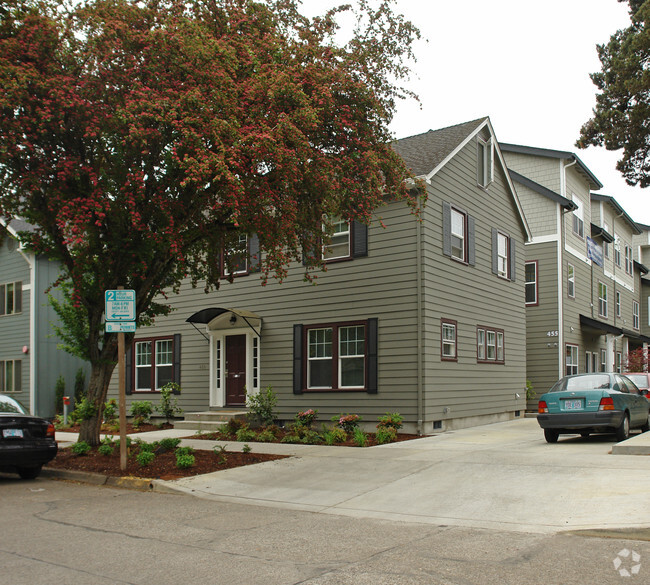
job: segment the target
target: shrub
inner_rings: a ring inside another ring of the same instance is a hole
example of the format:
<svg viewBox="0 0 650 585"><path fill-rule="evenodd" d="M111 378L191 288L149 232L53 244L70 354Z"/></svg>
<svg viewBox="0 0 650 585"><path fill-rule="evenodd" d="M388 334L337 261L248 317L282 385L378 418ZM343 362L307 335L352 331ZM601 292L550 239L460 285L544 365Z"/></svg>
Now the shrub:
<svg viewBox="0 0 650 585"><path fill-rule="evenodd" d="M191 467L195 464L195 456L191 454L179 455L177 452L176 457L176 466L180 469L185 469Z"/></svg>
<svg viewBox="0 0 650 585"><path fill-rule="evenodd" d="M78 441L72 445L71 449L73 453L79 456L85 455L90 452L91 448L90 444L84 441Z"/></svg>
<svg viewBox="0 0 650 585"><path fill-rule="evenodd" d="M144 451L141 450L136 456L136 460L139 465L143 467L148 465L154 460L156 455L153 451L144 450Z"/></svg>
<svg viewBox="0 0 650 585"><path fill-rule="evenodd" d="M75 408L70 417L75 421L88 420L94 417L97 413L97 407L93 404L85 397L75 404Z"/></svg>
<svg viewBox="0 0 650 585"><path fill-rule="evenodd" d="M128 436L127 435L126 440L127 449L131 447L133 443L133 440ZM118 449L119 448L121 443L119 438L115 441L115 445Z"/></svg>
<svg viewBox="0 0 650 585"><path fill-rule="evenodd" d="M151 401L135 401L131 403L130 413L133 418L133 425L137 427L143 424L149 423L153 410L153 405Z"/></svg>
<svg viewBox="0 0 650 585"><path fill-rule="evenodd" d="M319 444L323 442L323 438L319 433L315 431L310 429L306 429L305 432L301 433L301 442L305 444Z"/></svg>
<svg viewBox="0 0 650 585"><path fill-rule="evenodd" d="M246 395L246 404L249 409L249 417L257 420L263 425L272 425L275 418L274 409L277 403L277 397L270 385L265 390L261 390L256 394Z"/></svg>
<svg viewBox="0 0 650 585"><path fill-rule="evenodd" d="M181 439L179 438L173 438L170 437L161 439L158 443L159 447L165 451L171 451L175 449L180 445Z"/></svg>
<svg viewBox="0 0 650 585"><path fill-rule="evenodd" d="M187 446L189 447L179 447L177 448L175 453L177 456L182 455L191 455L195 453L194 448Z"/></svg>
<svg viewBox="0 0 650 585"><path fill-rule="evenodd" d="M391 427L378 427L375 436L377 444L383 444L393 442L397 439L397 433L395 429Z"/></svg>
<svg viewBox="0 0 650 585"><path fill-rule="evenodd" d="M537 394L533 387L533 386L530 380L526 380L526 399L529 400L534 400L537 396Z"/></svg>
<svg viewBox="0 0 650 585"><path fill-rule="evenodd" d="M137 439L135 444L136 444L140 453L145 452L149 452L153 453L156 449L158 445L155 443L147 443L143 441Z"/></svg>
<svg viewBox="0 0 650 585"><path fill-rule="evenodd" d="M343 429L335 427L327 430L324 436L324 440L327 445L333 445L339 443L344 443L347 439L347 433Z"/></svg>
<svg viewBox="0 0 650 585"><path fill-rule="evenodd" d="M256 440L260 442L272 442L276 440L276 436L268 427L257 434Z"/></svg>
<svg viewBox="0 0 650 585"><path fill-rule="evenodd" d="M256 440L257 435L255 431L247 426L249 425L244 425L235 433L237 441L243 442Z"/></svg>
<svg viewBox="0 0 650 585"><path fill-rule="evenodd" d="M235 436L237 431L247 425L242 420L234 418L230 418L222 428L222 433L223 433L229 436Z"/></svg>
<svg viewBox="0 0 650 585"><path fill-rule="evenodd" d="M302 412L298 412L295 416L295 424L310 428L317 417L317 411L312 409L307 410Z"/></svg>
<svg viewBox="0 0 650 585"><path fill-rule="evenodd" d="M359 423L362 419L359 415L355 414L339 414L341 415L334 416L331 420L336 423L337 426L347 432L353 432L358 427Z"/></svg>
<svg viewBox="0 0 650 585"><path fill-rule="evenodd" d="M103 415L103 419L105 423L110 425L116 423L118 418L118 406L115 399L111 399L105 403L104 411Z"/></svg>
<svg viewBox="0 0 650 585"><path fill-rule="evenodd" d="M63 412L63 397L65 394L65 379L61 374L57 379L55 385L55 411L57 414Z"/></svg>
<svg viewBox="0 0 650 585"><path fill-rule="evenodd" d="M302 443L302 438L296 434L287 434L281 439L281 443Z"/></svg>
<svg viewBox="0 0 650 585"><path fill-rule="evenodd" d="M101 455L105 456L109 456L113 454L114 450L114 445L105 443L101 444L98 448L98 453Z"/></svg>
<svg viewBox="0 0 650 585"><path fill-rule="evenodd" d="M385 415L380 417L377 429L384 428L384 429L391 428L396 431L403 427L403 416L398 413L386 413Z"/></svg>
<svg viewBox="0 0 650 585"><path fill-rule="evenodd" d="M242 453L249 453L253 450L252 449L248 444L244 444L242 447Z"/></svg>
<svg viewBox="0 0 650 585"><path fill-rule="evenodd" d="M360 447L366 447L368 443L368 435L363 430L358 427L355 427L353 433L353 439L356 444Z"/></svg>
<svg viewBox="0 0 650 585"><path fill-rule="evenodd" d="M174 394L180 394L181 390L180 386L177 383L169 382L162 387L160 392L161 396L160 406L156 406L156 411L159 412L166 421L168 423L178 415L182 414L183 410L178 405L178 400L175 396L173 397Z"/></svg>
<svg viewBox="0 0 650 585"><path fill-rule="evenodd" d="M214 454L217 456L219 464L225 464L227 461L227 457L226 446L222 446L216 445L213 449Z"/></svg>

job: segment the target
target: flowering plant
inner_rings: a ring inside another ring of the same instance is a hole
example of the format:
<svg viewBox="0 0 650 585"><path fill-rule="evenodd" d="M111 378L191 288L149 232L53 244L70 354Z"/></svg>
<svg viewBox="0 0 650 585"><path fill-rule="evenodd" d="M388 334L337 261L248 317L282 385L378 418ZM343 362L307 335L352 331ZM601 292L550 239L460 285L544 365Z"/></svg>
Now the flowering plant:
<svg viewBox="0 0 650 585"><path fill-rule="evenodd" d="M377 425L377 429L384 428L384 429L391 428L396 431L403 426L403 416L398 413L387 413L383 416L379 417L379 422Z"/></svg>
<svg viewBox="0 0 650 585"><path fill-rule="evenodd" d="M295 416L295 424L309 428L310 428L317 416L318 411L311 409L302 412L298 412Z"/></svg>
<svg viewBox="0 0 650 585"><path fill-rule="evenodd" d="M354 432L354 429L358 427L359 423L362 419L359 415L355 414L341 414L332 418L332 421L336 423L337 426L347 432Z"/></svg>

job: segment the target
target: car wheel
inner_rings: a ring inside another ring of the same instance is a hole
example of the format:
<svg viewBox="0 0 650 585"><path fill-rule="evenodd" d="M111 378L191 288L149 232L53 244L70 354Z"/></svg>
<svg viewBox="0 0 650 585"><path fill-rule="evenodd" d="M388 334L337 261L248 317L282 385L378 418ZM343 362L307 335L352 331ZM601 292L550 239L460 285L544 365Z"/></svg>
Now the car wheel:
<svg viewBox="0 0 650 585"><path fill-rule="evenodd" d="M554 429L544 429L544 434L545 438L548 443L555 443L558 441L559 435L559 431L558 431Z"/></svg>
<svg viewBox="0 0 650 585"><path fill-rule="evenodd" d="M23 479L34 479L40 474L41 470L41 466L34 467L26 467L18 468L18 472L19 476Z"/></svg>
<svg viewBox="0 0 650 585"><path fill-rule="evenodd" d="M629 422L629 417L626 413L618 428L616 430L616 438L617 442L623 441L629 438L629 433L630 429Z"/></svg>

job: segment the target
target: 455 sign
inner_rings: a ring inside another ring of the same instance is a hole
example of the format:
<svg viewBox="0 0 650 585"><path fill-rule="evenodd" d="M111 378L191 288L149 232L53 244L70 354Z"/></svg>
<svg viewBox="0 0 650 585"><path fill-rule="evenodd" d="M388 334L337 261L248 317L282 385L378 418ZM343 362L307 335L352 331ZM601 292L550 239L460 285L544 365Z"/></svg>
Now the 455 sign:
<svg viewBox="0 0 650 585"><path fill-rule="evenodd" d="M119 289L115 290L105 290L105 308L106 332L135 332L135 290L130 290Z"/></svg>

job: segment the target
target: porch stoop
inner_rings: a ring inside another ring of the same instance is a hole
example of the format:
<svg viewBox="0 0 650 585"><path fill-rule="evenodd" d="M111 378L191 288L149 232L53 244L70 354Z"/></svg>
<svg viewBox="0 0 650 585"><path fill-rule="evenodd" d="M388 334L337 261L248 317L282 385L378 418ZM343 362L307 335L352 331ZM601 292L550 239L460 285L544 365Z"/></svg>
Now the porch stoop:
<svg viewBox="0 0 650 585"><path fill-rule="evenodd" d="M205 431L210 432L217 431L231 419L236 419L245 420L248 414L247 410L223 409L189 413L186 413L183 421L174 421L174 429Z"/></svg>

